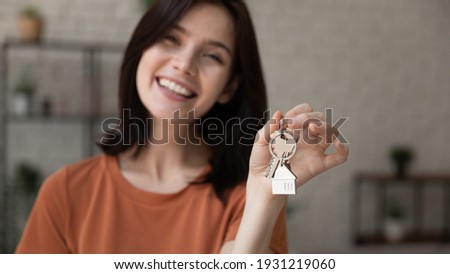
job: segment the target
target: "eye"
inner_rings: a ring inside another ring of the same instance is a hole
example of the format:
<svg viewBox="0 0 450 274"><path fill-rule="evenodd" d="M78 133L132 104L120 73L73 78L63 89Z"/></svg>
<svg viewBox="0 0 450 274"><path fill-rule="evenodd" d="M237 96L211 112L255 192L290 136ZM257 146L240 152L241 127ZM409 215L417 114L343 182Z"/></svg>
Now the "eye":
<svg viewBox="0 0 450 274"><path fill-rule="evenodd" d="M205 56L210 59L220 64L223 64L223 60L220 58L221 57L217 55L212 53L206 53Z"/></svg>
<svg viewBox="0 0 450 274"><path fill-rule="evenodd" d="M165 35L163 38L164 40L174 44L179 44L179 40L173 35L167 34L169 35Z"/></svg>

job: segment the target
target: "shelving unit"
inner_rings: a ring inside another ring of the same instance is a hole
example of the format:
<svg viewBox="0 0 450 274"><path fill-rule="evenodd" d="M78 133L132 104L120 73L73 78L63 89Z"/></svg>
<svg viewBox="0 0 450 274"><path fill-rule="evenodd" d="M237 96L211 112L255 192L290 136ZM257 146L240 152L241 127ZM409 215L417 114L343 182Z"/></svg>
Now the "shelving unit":
<svg viewBox="0 0 450 274"><path fill-rule="evenodd" d="M399 243L437 242L448 243L450 239L450 174L421 174L409 175L403 178L399 178L391 174L377 173L360 173L355 176L352 191L352 204L350 213L352 217L352 233L353 243L358 245L365 244L384 244L388 243L383 234L383 227L387 203L387 193L388 189L396 187L402 187L412 190L408 198L412 203L411 211L412 215L413 226ZM428 231L424 230L424 217L426 204L424 202L424 188L428 186L434 186L439 188L442 196L443 205L441 214L442 218L441 228L437 231ZM363 196L362 185L375 187L372 193L375 199L375 209L372 216L366 216L374 221L375 227L372 233L365 233L361 228L363 213L363 201L369 197Z"/></svg>
<svg viewBox="0 0 450 274"><path fill-rule="evenodd" d="M81 92L84 96L88 95L94 98L99 98L100 94L92 94L101 92L101 74L102 70L101 57L103 53L122 54L124 49L124 45L106 44L92 44L62 41L45 41L38 43L28 43L17 40L7 39L1 44L0 59L0 159L0 253L4 253L11 252L7 246L9 236L7 232L8 216L7 212L8 208L8 199L10 194L8 189L10 177L8 173L8 161L9 157L8 152L8 126L12 124L33 124L40 123L59 124L66 125L79 123L83 125L83 133L82 144L83 156L87 157L94 154L94 126L104 117L116 116L109 113L100 113L98 110L98 103L94 100L88 100L92 104L87 108L91 110L87 113L69 114L54 114L48 117L36 113L26 117L19 117L9 112L8 104L10 100L9 95L8 75L11 62L9 54L10 50L32 49L38 51L47 51L67 53L81 53L83 59L82 63L83 87L87 87L87 91Z"/></svg>

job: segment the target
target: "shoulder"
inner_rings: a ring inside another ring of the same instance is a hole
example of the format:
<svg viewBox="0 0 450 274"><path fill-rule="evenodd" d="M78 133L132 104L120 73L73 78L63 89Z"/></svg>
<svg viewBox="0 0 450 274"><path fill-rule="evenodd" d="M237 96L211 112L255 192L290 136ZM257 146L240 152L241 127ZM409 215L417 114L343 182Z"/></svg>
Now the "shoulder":
<svg viewBox="0 0 450 274"><path fill-rule="evenodd" d="M41 195L46 196L57 194L61 194L63 192L70 193L74 190L78 189L84 185L86 185L100 176L98 175L106 170L106 162L110 156L107 156L102 154L91 157L72 164L67 165L61 168L54 173L47 177L42 186L40 191Z"/></svg>
<svg viewBox="0 0 450 274"><path fill-rule="evenodd" d="M72 179L76 179L94 174L105 170L107 161L109 157L113 157L114 156L109 156L103 154L97 155L80 161L72 164L67 165L63 168L67 174Z"/></svg>

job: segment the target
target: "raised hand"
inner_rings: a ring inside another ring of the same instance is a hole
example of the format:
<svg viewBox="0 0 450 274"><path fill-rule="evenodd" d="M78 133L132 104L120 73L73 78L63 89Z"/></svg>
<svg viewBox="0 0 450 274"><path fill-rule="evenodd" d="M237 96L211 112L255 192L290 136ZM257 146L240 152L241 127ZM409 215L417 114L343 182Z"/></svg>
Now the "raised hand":
<svg viewBox="0 0 450 274"><path fill-rule="evenodd" d="M298 139L296 151L294 155L289 161L291 170L296 176L296 184L297 188L304 184L319 174L346 161L348 156L349 151L347 146L341 143L337 137L339 132L326 123L324 114L320 112L313 112L313 109L307 104L302 104L293 108L286 113L284 120L287 125L287 129L292 131L297 134ZM282 118L282 112L276 112L268 123L259 131L253 147L250 162L250 167L248 191L254 191L267 196L272 195L271 188L271 179L264 176L271 157L269 150L269 145L270 136L279 129L280 121ZM326 150L331 146L332 143L336 152L331 154L326 154Z"/></svg>

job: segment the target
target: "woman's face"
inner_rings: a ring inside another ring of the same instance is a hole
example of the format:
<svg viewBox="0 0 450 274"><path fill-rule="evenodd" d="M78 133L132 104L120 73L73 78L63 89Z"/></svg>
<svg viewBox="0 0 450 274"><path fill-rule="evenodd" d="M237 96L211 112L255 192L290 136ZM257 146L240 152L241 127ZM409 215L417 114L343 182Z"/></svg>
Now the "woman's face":
<svg viewBox="0 0 450 274"><path fill-rule="evenodd" d="M144 105L154 118L171 118L176 110L180 110L181 117L193 109L197 118L203 116L216 102L226 103L234 93L236 81L230 81L231 71L234 53L234 24L231 17L224 7L206 3L202 3L193 6L178 23L153 45L143 52L137 71L137 88L139 96Z"/></svg>

